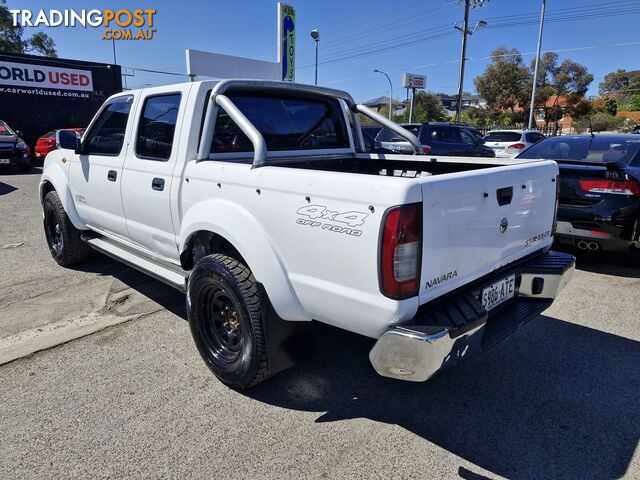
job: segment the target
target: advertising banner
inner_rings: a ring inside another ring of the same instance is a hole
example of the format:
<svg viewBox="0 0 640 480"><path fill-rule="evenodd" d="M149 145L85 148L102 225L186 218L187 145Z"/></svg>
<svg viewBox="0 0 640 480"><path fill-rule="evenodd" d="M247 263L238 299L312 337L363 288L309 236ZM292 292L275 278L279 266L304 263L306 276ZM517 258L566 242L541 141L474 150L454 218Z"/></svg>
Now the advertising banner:
<svg viewBox="0 0 640 480"><path fill-rule="evenodd" d="M281 64L282 68L282 80L295 82L295 49L296 45L295 34L295 25L296 15L293 7L283 3L278 3L278 31L279 37L278 60Z"/></svg>
<svg viewBox="0 0 640 480"><path fill-rule="evenodd" d="M410 73L403 73L402 84L403 88L424 89L426 88L426 81L427 77L423 75L414 74Z"/></svg>
<svg viewBox="0 0 640 480"><path fill-rule="evenodd" d="M61 90L93 91L93 85L92 72L88 70L55 67L33 64L9 62L0 60L0 85L7 86L45 88Z"/></svg>

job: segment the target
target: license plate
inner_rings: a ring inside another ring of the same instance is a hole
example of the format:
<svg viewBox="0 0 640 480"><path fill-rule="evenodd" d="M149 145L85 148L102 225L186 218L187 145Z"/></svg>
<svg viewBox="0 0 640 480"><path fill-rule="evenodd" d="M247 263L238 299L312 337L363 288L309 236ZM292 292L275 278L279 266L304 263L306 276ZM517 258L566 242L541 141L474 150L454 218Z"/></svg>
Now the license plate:
<svg viewBox="0 0 640 480"><path fill-rule="evenodd" d="M515 275L511 275L483 289L481 295L481 302L483 307L488 311L494 308L515 296Z"/></svg>
<svg viewBox="0 0 640 480"><path fill-rule="evenodd" d="M10 163L10 159L4 159L0 158L0 164L8 164Z"/></svg>

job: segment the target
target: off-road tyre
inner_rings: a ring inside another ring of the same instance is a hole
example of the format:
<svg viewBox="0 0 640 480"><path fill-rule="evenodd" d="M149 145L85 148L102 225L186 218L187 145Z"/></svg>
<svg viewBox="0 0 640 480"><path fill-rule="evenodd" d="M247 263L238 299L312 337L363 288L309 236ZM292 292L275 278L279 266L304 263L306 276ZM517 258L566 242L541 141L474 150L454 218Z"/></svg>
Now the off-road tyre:
<svg viewBox="0 0 640 480"><path fill-rule="evenodd" d="M198 261L189 277L187 287L187 311L191 333L199 353L208 367L222 382L235 389L244 389L249 388L265 380L271 375L265 325L268 317L268 300L248 267L228 256L220 254L213 254L204 257Z"/></svg>
<svg viewBox="0 0 640 480"><path fill-rule="evenodd" d="M56 191L50 191L45 197L43 204L44 219L43 219L45 235L50 252L56 262L60 265L66 267L80 263L89 258L93 252L89 246L81 240L80 236L81 232L75 228L65 211L61 201Z"/></svg>

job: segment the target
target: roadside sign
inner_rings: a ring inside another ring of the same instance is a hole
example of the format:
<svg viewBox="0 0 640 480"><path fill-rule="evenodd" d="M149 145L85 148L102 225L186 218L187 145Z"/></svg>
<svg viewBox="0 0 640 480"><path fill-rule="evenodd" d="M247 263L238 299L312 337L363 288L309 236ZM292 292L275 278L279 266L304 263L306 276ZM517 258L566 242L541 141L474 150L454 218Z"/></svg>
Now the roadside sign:
<svg viewBox="0 0 640 480"><path fill-rule="evenodd" d="M282 80L295 82L295 48L296 44L295 35L295 27L296 15L295 10L292 6L278 2L278 61L281 65L282 69Z"/></svg>
<svg viewBox="0 0 640 480"><path fill-rule="evenodd" d="M423 75L414 74L404 72L402 78L403 88L422 89L423 91L426 87L426 83L427 77Z"/></svg>

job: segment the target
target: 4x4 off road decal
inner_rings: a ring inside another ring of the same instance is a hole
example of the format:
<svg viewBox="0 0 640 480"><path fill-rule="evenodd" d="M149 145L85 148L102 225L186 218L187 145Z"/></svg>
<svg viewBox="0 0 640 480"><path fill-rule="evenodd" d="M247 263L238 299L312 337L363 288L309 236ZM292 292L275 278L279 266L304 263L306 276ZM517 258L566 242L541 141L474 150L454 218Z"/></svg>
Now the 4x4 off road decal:
<svg viewBox="0 0 640 480"><path fill-rule="evenodd" d="M332 232L345 234L358 237L362 235L362 231L354 227L363 226L369 214L364 212L350 211L342 213L328 209L327 207L320 205L307 205L298 209L297 213L300 217L296 219L296 224L320 228ZM335 225L337 223L344 225Z"/></svg>

